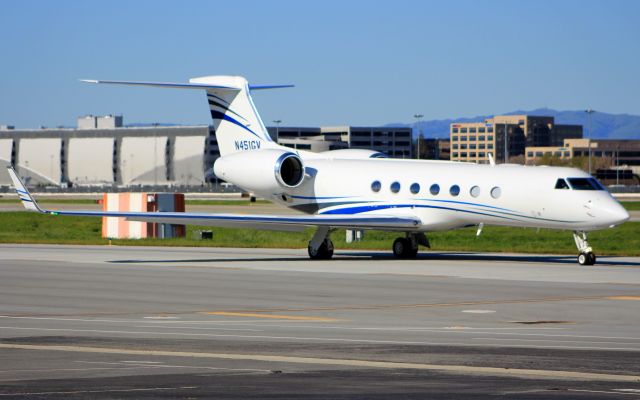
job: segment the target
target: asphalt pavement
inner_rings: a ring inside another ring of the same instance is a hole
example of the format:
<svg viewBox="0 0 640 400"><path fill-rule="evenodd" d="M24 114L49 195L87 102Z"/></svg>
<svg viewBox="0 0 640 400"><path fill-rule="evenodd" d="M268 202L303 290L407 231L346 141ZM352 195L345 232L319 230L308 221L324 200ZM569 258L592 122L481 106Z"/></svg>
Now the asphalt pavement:
<svg viewBox="0 0 640 400"><path fill-rule="evenodd" d="M308 261L304 250L18 245L0 245L0 398L400 398L640 398L640 257L601 257L594 267L578 266L574 256L422 252L417 260L396 260L386 252L337 252L334 261Z"/></svg>

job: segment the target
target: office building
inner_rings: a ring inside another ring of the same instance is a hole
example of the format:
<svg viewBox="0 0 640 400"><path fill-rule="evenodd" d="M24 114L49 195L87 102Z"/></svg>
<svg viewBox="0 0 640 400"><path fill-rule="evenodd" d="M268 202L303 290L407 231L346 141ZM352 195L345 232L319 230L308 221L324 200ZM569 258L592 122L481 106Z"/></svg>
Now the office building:
<svg viewBox="0 0 640 400"><path fill-rule="evenodd" d="M640 140L591 139L591 154L592 158L607 158L610 162L611 166L627 166L640 167ZM563 146L529 147L526 148L526 164L535 164L537 160L545 156L568 160L577 157L588 157L589 151L589 139L565 139Z"/></svg>
<svg viewBox="0 0 640 400"><path fill-rule="evenodd" d="M490 155L498 162L506 162L513 157L524 156L526 147L555 146L562 146L565 138L582 138L582 126L555 124L554 117L542 116L516 115L509 115L505 116L496 116L481 122L455 123L450 125L451 151L451 160L485 163L489 162Z"/></svg>

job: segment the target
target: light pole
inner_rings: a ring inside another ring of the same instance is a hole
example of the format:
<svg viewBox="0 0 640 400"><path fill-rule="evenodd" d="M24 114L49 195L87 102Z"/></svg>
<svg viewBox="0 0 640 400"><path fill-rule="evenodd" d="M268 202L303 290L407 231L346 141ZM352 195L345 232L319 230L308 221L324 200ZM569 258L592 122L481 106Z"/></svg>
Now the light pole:
<svg viewBox="0 0 640 400"><path fill-rule="evenodd" d="M282 120L278 119L272 121L276 124L276 143L278 142L279 136L279 126L282 122Z"/></svg>
<svg viewBox="0 0 640 400"><path fill-rule="evenodd" d="M418 127L419 128L418 131L419 134L417 138L417 159L420 159L420 138L422 131L421 133L420 125L421 119L425 116L422 114L416 113L418 114L414 114L414 118L417 120L416 124Z"/></svg>
<svg viewBox="0 0 640 400"><path fill-rule="evenodd" d="M506 121L505 120L504 127L504 148L505 146L504 152L505 156L504 163L507 164L508 162L509 153L508 146L508 126Z"/></svg>
<svg viewBox="0 0 640 400"><path fill-rule="evenodd" d="M154 122L153 126L154 126L153 130L154 134L153 133L154 147L154 163L153 172L154 176L154 190L158 190L155 187L157 187L158 183L158 178L157 174L158 170L157 153L157 128L159 124Z"/></svg>
<svg viewBox="0 0 640 400"><path fill-rule="evenodd" d="M616 185L619 185L619 144L616 148Z"/></svg>
<svg viewBox="0 0 640 400"><path fill-rule="evenodd" d="M588 123L589 127L588 134L588 170L589 174L591 174L592 166L591 155L592 157L591 143L592 129L592 125L591 121L592 119L592 115L595 111L590 108L584 111L588 114Z"/></svg>

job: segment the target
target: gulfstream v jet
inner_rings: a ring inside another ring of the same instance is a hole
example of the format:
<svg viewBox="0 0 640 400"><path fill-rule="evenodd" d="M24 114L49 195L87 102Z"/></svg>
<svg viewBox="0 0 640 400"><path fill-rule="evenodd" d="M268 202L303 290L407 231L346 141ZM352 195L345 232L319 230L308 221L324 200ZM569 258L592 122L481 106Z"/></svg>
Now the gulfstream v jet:
<svg viewBox="0 0 640 400"><path fill-rule="evenodd" d="M209 213L153 212L54 211L41 209L11 166L9 172L19 196L26 209L55 216L123 217L133 221L281 230L303 230L309 226L316 229L307 249L311 259L330 259L334 253L330 233L335 229L396 231L399 235L392 245L393 255L402 258L416 257L419 245L428 245L426 233L478 225L478 234L485 225L544 228L572 231L578 250L578 263L591 266L597 260L586 238L589 231L611 228L627 220L629 215L598 181L582 170L569 168L482 164L443 161L390 159L375 151L349 149L314 153L280 146L271 139L250 97L253 91L288 86L252 86L241 76L208 76L181 83L108 81L86 81L92 83L117 84L203 90L206 94L221 154L214 165L214 175L259 196L303 212L299 215L242 215Z"/></svg>

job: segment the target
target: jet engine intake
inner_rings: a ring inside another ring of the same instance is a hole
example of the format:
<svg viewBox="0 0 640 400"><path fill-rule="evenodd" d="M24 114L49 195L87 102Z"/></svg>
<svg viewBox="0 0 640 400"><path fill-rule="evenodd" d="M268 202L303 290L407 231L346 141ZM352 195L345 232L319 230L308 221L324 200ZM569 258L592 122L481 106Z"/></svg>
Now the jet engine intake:
<svg viewBox="0 0 640 400"><path fill-rule="evenodd" d="M249 191L271 195L275 193L279 193L283 190L296 188L303 183L305 175L305 168L302 159L295 153L279 149L264 149L256 151L244 151L226 155L217 159L214 165L214 174L219 178Z"/></svg>

